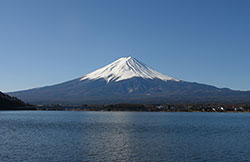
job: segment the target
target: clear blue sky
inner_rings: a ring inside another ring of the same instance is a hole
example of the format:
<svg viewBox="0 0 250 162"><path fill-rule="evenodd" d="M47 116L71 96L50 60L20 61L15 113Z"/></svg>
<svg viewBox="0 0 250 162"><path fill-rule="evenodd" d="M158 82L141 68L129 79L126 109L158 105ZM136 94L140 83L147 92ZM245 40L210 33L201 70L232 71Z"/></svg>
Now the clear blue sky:
<svg viewBox="0 0 250 162"><path fill-rule="evenodd" d="M250 0L137 0L57 0L0 0L0 90L5 92L37 87L54 84L80 77L109 63L123 56L132 56L163 73L182 80L203 83L223 87L228 87L232 89L250 90Z"/></svg>

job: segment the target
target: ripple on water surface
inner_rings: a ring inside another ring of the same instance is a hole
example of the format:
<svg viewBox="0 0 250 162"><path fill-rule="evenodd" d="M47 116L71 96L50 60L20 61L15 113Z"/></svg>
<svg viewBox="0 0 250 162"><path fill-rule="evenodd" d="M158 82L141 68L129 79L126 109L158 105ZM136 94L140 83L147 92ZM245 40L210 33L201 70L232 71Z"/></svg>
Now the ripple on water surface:
<svg viewBox="0 0 250 162"><path fill-rule="evenodd" d="M44 162L59 161L57 162L70 161L242 161L249 160L250 156L249 152L250 148L250 114L244 113L168 113L162 112L158 113L138 112L80 112L52 111L0 111L0 157L1 161L27 161L34 162L39 161Z"/></svg>

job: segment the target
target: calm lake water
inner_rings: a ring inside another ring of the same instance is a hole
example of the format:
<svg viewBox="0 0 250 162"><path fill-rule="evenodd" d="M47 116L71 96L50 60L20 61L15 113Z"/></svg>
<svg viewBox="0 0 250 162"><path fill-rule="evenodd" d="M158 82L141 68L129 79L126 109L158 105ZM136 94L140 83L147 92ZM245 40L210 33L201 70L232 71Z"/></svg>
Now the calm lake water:
<svg viewBox="0 0 250 162"><path fill-rule="evenodd" d="M199 161L250 161L250 114L246 113L189 113L177 112L173 113L159 112L78 112L56 111L0 111L0 161L50 162L79 161L140 161Z"/></svg>

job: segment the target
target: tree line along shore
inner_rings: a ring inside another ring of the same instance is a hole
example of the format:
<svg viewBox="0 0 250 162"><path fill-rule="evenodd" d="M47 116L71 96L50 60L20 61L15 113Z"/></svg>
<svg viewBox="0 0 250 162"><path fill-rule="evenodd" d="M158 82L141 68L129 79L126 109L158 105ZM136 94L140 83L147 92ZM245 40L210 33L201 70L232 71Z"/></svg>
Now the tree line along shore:
<svg viewBox="0 0 250 162"><path fill-rule="evenodd" d="M87 104L81 105L62 105L58 104L54 105L39 105L35 106L36 111L37 110L53 110L84 111L135 111L156 112L250 112L250 104L139 104L121 103L121 104L95 105L96 104L88 105Z"/></svg>

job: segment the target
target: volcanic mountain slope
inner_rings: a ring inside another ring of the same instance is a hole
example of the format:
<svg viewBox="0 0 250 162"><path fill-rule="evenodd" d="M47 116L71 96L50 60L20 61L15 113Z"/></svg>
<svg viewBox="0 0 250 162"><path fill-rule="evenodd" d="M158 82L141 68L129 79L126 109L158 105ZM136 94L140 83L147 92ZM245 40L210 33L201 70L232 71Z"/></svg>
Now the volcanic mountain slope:
<svg viewBox="0 0 250 162"><path fill-rule="evenodd" d="M1 92L0 93L0 110L2 109L6 109L20 107L25 106L26 104L20 100L14 97L10 97L10 96L5 94Z"/></svg>
<svg viewBox="0 0 250 162"><path fill-rule="evenodd" d="M235 91L228 89L223 89L212 86L196 83L185 82L160 73L146 65L131 57L123 57L108 65L91 73L79 78L66 82L60 84L27 90L9 93L11 95L18 97L27 102L37 104L56 104L60 103L65 104L103 104L127 102L134 103L209 103L207 102L216 103L223 103L227 102L234 103L243 103L250 102L250 92L246 91Z"/></svg>
<svg viewBox="0 0 250 162"><path fill-rule="evenodd" d="M103 79L107 81L108 84L111 80L117 82L123 80L130 79L136 77L146 79L159 79L165 81L171 80L178 81L178 80L173 78L166 75L164 75L154 70L148 66L140 62L134 58L130 57L126 58L125 56L125 58L121 58L114 62L85 76L80 79L82 80L86 80L84 79L92 80Z"/></svg>

